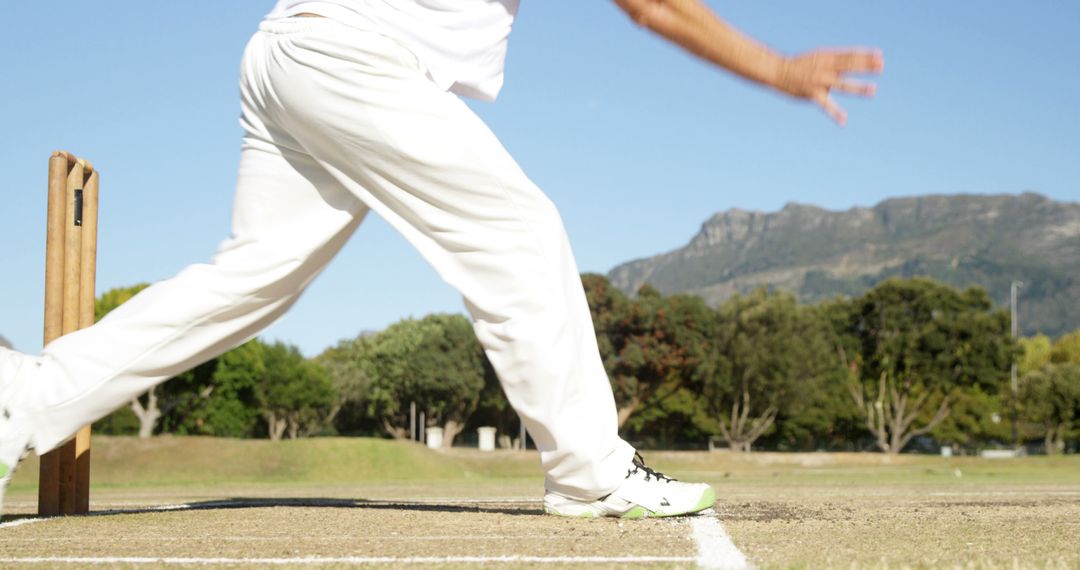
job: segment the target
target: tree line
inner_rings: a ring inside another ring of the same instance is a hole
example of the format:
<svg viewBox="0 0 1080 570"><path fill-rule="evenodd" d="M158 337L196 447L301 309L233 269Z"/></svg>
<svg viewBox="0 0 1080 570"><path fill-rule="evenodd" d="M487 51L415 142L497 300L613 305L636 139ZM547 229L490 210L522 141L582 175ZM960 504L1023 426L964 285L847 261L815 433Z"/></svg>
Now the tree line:
<svg viewBox="0 0 1080 570"><path fill-rule="evenodd" d="M877 450L888 453L947 445L963 450L1030 442L1050 453L1062 453L1080 434L1080 329L1055 341L1043 336L1013 340L1007 312L996 308L982 288L956 289L926 278L887 280L858 296L802 306L789 294L762 288L711 307L692 294L664 295L647 284L633 296L623 294L601 275L585 274L583 279L601 354L616 400L621 434L641 447L673 447L716 440L735 450ZM485 425L499 428L501 446L523 445L511 437L520 426L466 317L437 314L396 323L381 331L346 340L308 360L294 346L253 340L163 384L97 424L95 430L108 433L167 433L280 439L333 434L409 437L410 407L415 404L429 425L444 428L444 445L451 445L461 432ZM141 289L143 285L107 292L98 302L99 318ZM1015 391L1009 373L1014 363L1018 373Z"/></svg>

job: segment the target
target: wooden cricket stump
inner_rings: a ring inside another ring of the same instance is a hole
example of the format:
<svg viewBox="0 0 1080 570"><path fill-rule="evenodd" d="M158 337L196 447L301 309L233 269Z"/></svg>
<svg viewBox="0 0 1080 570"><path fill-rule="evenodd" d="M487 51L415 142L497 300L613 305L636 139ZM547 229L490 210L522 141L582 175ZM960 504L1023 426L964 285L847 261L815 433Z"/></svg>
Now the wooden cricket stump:
<svg viewBox="0 0 1080 570"><path fill-rule="evenodd" d="M92 325L94 321L97 235L98 173L89 162L61 150L53 154L49 163L44 335L45 345L61 336ZM83 514L89 512L90 426L86 426L71 441L40 457L39 499L39 516L57 516Z"/></svg>

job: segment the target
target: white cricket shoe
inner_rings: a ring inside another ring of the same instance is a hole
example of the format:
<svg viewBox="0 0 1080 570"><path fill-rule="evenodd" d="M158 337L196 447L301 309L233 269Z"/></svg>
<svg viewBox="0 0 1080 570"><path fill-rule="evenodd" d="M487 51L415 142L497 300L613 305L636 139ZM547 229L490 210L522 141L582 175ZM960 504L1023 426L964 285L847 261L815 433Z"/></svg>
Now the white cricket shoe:
<svg viewBox="0 0 1080 570"><path fill-rule="evenodd" d="M597 517L637 518L678 516L693 514L713 507L717 496L712 487L703 483L683 483L646 467L639 453L635 457L622 485L605 497L592 501L585 501L569 498L550 491L544 495L544 509L546 513L560 516L589 518Z"/></svg>
<svg viewBox="0 0 1080 570"><path fill-rule="evenodd" d="M7 407L10 402L11 385L18 370L19 354L14 351L4 348L0 348L0 517L3 513L3 502L6 488L11 480L17 465L27 453L30 438L28 432L19 421L13 419Z"/></svg>
<svg viewBox="0 0 1080 570"><path fill-rule="evenodd" d="M17 421L13 420L5 409L0 406L0 516L3 516L3 504L5 491L13 476L18 463L25 457L29 450L30 437L26 430L21 427Z"/></svg>

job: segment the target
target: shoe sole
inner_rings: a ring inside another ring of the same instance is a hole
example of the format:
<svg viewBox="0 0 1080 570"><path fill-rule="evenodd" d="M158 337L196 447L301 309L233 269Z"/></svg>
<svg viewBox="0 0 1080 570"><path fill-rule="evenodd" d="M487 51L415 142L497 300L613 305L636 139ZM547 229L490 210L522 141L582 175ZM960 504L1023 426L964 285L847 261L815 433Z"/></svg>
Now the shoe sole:
<svg viewBox="0 0 1080 570"><path fill-rule="evenodd" d="M636 506L621 515L604 515L593 510L589 510L578 513L564 513L545 505L544 513L567 518L612 518L631 519L654 518L664 518L693 515L713 507L716 501L716 493L712 487L708 487L702 494L697 504L689 510L669 513L660 513L649 510L641 506Z"/></svg>
<svg viewBox="0 0 1080 570"><path fill-rule="evenodd" d="M0 519L2 519L4 510L3 507L6 488L10 481L13 475L13 470L0 462Z"/></svg>
<svg viewBox="0 0 1080 570"><path fill-rule="evenodd" d="M3 463L0 463L0 519L2 519L4 512L4 500L7 486L9 485L13 477L18 466L18 461L14 466L9 466ZM25 451L19 461L20 462L25 458L29 451Z"/></svg>

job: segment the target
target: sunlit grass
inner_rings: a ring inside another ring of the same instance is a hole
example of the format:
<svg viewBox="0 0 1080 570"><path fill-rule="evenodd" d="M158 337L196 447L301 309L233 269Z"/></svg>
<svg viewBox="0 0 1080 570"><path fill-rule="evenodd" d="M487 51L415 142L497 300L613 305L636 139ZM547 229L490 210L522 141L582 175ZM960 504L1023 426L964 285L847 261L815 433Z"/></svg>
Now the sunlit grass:
<svg viewBox="0 0 1080 570"><path fill-rule="evenodd" d="M448 452L432 451L417 443L369 438L320 438L281 442L193 437L163 437L141 440L134 438L98 436L93 440L92 479L94 487L171 487L251 484L262 485L331 485L386 484L432 481L453 483L543 480L537 453L505 451L486 453L468 449L455 449ZM828 485L832 484L929 485L1080 485L1080 456L1036 457L1005 459L911 455L889 456L871 453L807 453L645 452L649 465L679 478L704 480L720 485ZM37 486L37 460L31 456L20 468L10 489L14 492L26 492Z"/></svg>

